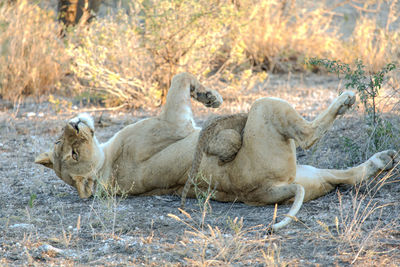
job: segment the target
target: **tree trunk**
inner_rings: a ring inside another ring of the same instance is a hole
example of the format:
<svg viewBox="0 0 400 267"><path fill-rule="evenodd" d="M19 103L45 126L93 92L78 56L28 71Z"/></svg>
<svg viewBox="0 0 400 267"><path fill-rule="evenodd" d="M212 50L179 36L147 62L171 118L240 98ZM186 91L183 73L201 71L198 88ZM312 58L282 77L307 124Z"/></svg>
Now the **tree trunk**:
<svg viewBox="0 0 400 267"><path fill-rule="evenodd" d="M58 17L59 21L63 22L66 27L75 25L79 23L84 24L88 22L94 17L92 14L98 12L102 0L58 0Z"/></svg>

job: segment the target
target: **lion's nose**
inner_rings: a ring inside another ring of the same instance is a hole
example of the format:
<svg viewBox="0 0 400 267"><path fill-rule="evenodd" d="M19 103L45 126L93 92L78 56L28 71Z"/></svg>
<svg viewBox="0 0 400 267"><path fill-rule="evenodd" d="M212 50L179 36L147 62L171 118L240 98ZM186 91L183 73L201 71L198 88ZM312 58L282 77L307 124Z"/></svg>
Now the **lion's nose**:
<svg viewBox="0 0 400 267"><path fill-rule="evenodd" d="M82 121L78 120L77 122L72 122L72 121L68 123L78 132L76 133L79 133L79 129L78 124Z"/></svg>

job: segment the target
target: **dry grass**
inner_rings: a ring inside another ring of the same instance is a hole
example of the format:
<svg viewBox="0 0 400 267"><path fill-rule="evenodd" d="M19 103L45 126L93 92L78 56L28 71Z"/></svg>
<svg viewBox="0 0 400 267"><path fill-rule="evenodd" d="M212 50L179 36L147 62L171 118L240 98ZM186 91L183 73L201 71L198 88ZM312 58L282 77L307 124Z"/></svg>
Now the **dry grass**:
<svg viewBox="0 0 400 267"><path fill-rule="evenodd" d="M333 3L327 1L323 3L316 4L305 1L278 1L274 0L262 1L250 1L244 1L248 6L251 2L258 7L251 9L247 15L250 19L246 27L243 27L241 34L246 52L249 54L254 64L258 64L263 69L279 72L295 71L304 69L304 58L314 57L335 59L347 63L352 63L357 59L361 59L371 71L377 71L389 62L398 61L400 55L398 46L399 42L399 30L392 26L397 18L398 1L391 1L388 8L389 10L387 15L383 20L379 11L382 6L383 1L368 1L360 7L361 1L340 1ZM344 6L349 3L360 9L360 17L356 22L353 32L349 37L343 37L336 19L345 16L336 11L338 7ZM369 10L362 14L361 10Z"/></svg>
<svg viewBox="0 0 400 267"><path fill-rule="evenodd" d="M393 24L398 18L399 2L396 0L394 1L390 1L388 14L382 23L378 21L378 16L374 17L361 17L356 23L353 33L350 37L339 50L334 58L336 58L348 63L352 63L357 59L361 59L369 68L372 71L378 71L387 64L391 62L399 62L400 50L399 46L400 40L400 32L397 28L392 29ZM379 1L375 1L378 3L373 10L378 11L382 3ZM365 8L370 8L366 3Z"/></svg>
<svg viewBox="0 0 400 267"><path fill-rule="evenodd" d="M337 48L341 46L341 40L339 39L338 28L331 26L332 19L332 15L326 11L326 5L314 10L310 10L296 5L296 1L283 1L269 0L267 1L256 1L257 8L249 10L252 12L247 26L242 29L241 36L245 45L245 49L255 64L260 64L262 69L280 72L286 72L292 70L301 70L305 57L319 57L336 58Z"/></svg>
<svg viewBox="0 0 400 267"><path fill-rule="evenodd" d="M129 23L129 19L125 14L120 14L117 18L111 19L105 19L101 21L95 21L88 27L80 27L72 34L68 36L68 46L65 51L73 58L73 64L71 64L71 70L75 78L70 86L79 94L83 95L88 92L90 95L105 99L108 106L119 105L123 103L154 107L154 100L159 99L157 90L157 86L152 78L153 72L156 67L150 55L140 46L140 42L136 33L136 28Z"/></svg>
<svg viewBox="0 0 400 267"><path fill-rule="evenodd" d="M54 12L42 9L35 5L30 4L29 1L19 1L18 4L9 6L5 5L0 5L0 96L7 99L15 100L23 95L37 95L46 94L56 88L60 80L65 74L68 64L68 57L65 52L63 42L56 36L60 29L59 25L53 20L54 16Z"/></svg>
<svg viewBox="0 0 400 267"><path fill-rule="evenodd" d="M327 223L317 220L318 224L321 226L325 233L320 237L331 239L337 246L337 252L343 260L352 264L360 265L365 264L372 266L378 262L392 262L392 252L385 247L396 245L396 242L391 235L396 235L395 229L399 227L399 221L395 220L384 223L382 219L382 210L388 207L396 205L396 203L384 202L375 200L380 189L385 186L390 186L390 184L397 181L392 179L396 175L393 170L381 177L377 176L373 179L358 185L354 188L350 201L343 201L343 195L339 192L337 192L339 203L339 215L334 217L334 223ZM374 220L369 219L374 216Z"/></svg>
<svg viewBox="0 0 400 267"><path fill-rule="evenodd" d="M267 266L284 266L287 264L280 259L280 248L277 239L268 235L266 226L260 225L248 228L244 227L243 222L243 218L239 219L237 217L233 220L229 218L226 222L228 229L221 230L218 226L204 225L204 220L207 215L207 210L203 208L201 216L202 220L200 224L188 213L180 209L183 219L173 214L169 214L168 216L185 225L187 229L184 235L179 242L178 250L184 255L186 263L191 266L234 266L238 264L248 266L253 266L259 264ZM209 203L204 204L209 206Z"/></svg>
<svg viewBox="0 0 400 267"><path fill-rule="evenodd" d="M324 57L349 63L361 58L370 70L377 70L390 61L396 62L399 57L399 31L396 25L398 6L397 0L387 3L381 0L368 1L362 4L358 1L321 2L317 5L310 1L244 0L236 2L220 1L211 5L208 0L194 1L173 1L159 0L152 5L138 2L122 1L121 5L126 8L99 19L87 27L79 25L64 40L57 37L60 29L55 21L54 0L44 0L37 4L24 0L12 5L2 4L0 8L0 94L3 98L14 99L26 94L39 95L55 89L60 93L72 94L111 106L117 106L125 103L137 107L153 107L159 105L166 93L171 77L177 72L188 71L213 80L222 79L238 89L247 89L266 78L264 71L286 72L306 70L304 59L310 57ZM353 32L343 38L338 20L346 23L346 18L339 9L346 6L360 16L355 23ZM380 10L384 4L389 11L383 16Z"/></svg>

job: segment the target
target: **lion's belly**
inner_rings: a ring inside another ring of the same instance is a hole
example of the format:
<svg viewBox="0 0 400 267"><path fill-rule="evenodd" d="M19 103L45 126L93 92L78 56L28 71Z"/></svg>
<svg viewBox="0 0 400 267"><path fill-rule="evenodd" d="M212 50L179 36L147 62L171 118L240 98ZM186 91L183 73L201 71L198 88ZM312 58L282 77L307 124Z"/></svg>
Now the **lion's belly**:
<svg viewBox="0 0 400 267"><path fill-rule="evenodd" d="M193 134L168 146L145 161L137 163L121 158L119 162L127 162L122 168L115 166L120 169L117 176L119 186L123 189L128 190L130 195L144 194L161 191L168 193L170 188L174 190L183 185L186 181L188 172L191 166L194 154L195 146L198 136L198 132L194 132Z"/></svg>

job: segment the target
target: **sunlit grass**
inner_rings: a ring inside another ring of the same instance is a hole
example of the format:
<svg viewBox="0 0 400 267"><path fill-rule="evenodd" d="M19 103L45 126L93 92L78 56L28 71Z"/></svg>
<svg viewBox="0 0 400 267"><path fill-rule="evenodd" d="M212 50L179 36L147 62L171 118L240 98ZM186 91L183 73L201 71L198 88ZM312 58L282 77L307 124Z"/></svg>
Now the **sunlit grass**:
<svg viewBox="0 0 400 267"><path fill-rule="evenodd" d="M349 63L361 58L369 70L377 70L389 62L396 62L399 57L399 30L393 26L397 18L396 0L388 4L389 11L384 22L378 20L380 0L370 1L358 9L360 16L355 24L353 32L347 37L343 37L336 19L342 15L334 8L345 4L339 3L335 6L328 1L312 6L309 2L244 0L233 4L229 1L219 1L210 5L208 1L175 1L158 0L153 5L137 2L123 1L123 6L129 10L129 15L122 9L107 16L98 18L89 25L80 25L68 32L65 38L59 38L60 27L56 22L56 13L48 6L55 6L56 0L37 2L22 0L12 5L0 5L0 94L3 98L15 100L23 95L40 95L56 89L61 94L92 95L108 106L118 106L125 103L131 106L152 108L158 106L165 94L172 76L181 71L188 71L208 80L221 80L239 90L251 88L256 83L266 78L265 72L279 72L308 71L303 59L311 57L327 58Z"/></svg>
<svg viewBox="0 0 400 267"><path fill-rule="evenodd" d="M0 5L0 96L7 99L15 100L23 95L39 95L47 93L61 87L59 83L61 78L65 75L69 64L62 40L57 37L60 27L55 20L55 13L50 10L44 10L35 5L30 4L30 1L19 1L17 4L9 6L5 5Z"/></svg>

